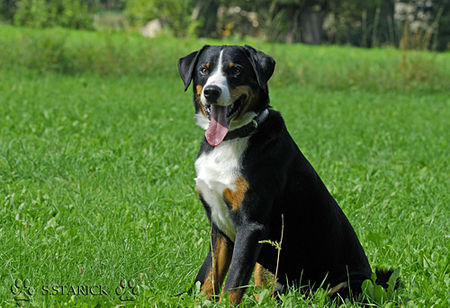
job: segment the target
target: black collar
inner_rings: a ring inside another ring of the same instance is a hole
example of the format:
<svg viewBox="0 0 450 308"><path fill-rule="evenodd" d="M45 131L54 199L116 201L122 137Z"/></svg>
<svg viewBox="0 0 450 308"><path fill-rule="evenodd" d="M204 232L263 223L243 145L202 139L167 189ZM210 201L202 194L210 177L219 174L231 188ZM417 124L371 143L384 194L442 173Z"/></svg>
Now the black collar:
<svg viewBox="0 0 450 308"><path fill-rule="evenodd" d="M256 117L252 119L252 121L245 125L229 132L228 133L224 139L224 141L227 140L231 140L237 138L241 138L246 137L252 134L264 120L268 117L269 113L269 109L265 109L260 113L256 116Z"/></svg>

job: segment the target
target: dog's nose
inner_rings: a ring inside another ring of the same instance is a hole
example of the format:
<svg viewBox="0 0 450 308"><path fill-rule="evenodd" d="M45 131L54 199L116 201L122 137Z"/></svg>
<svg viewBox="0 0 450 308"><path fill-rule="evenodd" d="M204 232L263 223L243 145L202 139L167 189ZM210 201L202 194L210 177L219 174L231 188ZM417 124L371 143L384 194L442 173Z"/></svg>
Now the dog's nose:
<svg viewBox="0 0 450 308"><path fill-rule="evenodd" d="M220 87L214 85L210 85L204 88L204 95L207 101L211 102L215 102L219 97L221 95L221 91Z"/></svg>

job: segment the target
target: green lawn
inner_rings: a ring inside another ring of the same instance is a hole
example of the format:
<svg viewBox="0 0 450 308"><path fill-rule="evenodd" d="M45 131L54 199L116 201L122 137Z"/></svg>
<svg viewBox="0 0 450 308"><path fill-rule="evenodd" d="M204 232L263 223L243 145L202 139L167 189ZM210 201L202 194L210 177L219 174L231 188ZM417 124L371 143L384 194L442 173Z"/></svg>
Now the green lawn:
<svg viewBox="0 0 450 308"><path fill-rule="evenodd" d="M190 285L207 252L209 227L206 216L194 190L194 163L202 133L194 124L190 90L186 94L175 69L178 58L202 46L207 40L163 38L150 40L134 35L71 31L58 29L38 30L0 26L0 265L0 306L16 305L11 289L15 279L28 280L32 286L29 306L84 305L191 306L209 303L189 295L172 297ZM391 267L400 270L402 287L389 296L390 303L426 307L446 307L450 306L449 243L450 227L449 182L450 54L399 51L391 49L364 50L347 47L268 44L253 40L249 43L274 56L277 66L270 88L272 106L283 113L289 131L352 222L373 267ZM334 305L320 292L310 298L293 290L277 302L266 295L262 306ZM102 286L108 295L78 295L54 295L51 286ZM133 302L125 303L114 293L122 279L134 280L140 288ZM248 291L242 306L257 304Z"/></svg>

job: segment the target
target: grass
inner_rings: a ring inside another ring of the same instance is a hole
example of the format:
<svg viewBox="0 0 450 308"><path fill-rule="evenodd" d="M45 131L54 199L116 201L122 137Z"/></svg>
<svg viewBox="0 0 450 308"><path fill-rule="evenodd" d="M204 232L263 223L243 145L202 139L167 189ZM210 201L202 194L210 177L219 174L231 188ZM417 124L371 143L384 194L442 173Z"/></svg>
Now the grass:
<svg viewBox="0 0 450 308"><path fill-rule="evenodd" d="M191 284L208 248L208 222L194 189L194 163L202 131L193 125L191 93L184 93L176 69L176 59L203 45L206 40L162 38L150 40L131 35L73 31L57 29L39 30L0 26L0 50L0 265L0 306L16 305L10 288L15 279L28 279L34 290L28 306L86 306L124 304L114 292L122 279L134 279L140 290L134 301L124 305L173 307L213 304L190 295L172 297ZM450 57L448 53L403 52L390 49L363 50L348 47L265 44L250 40L251 44L274 56L278 66L270 86L273 107L283 113L289 131L318 172L353 224L373 267L399 268L403 287L389 296L390 305L448 307L449 301L449 147L448 140ZM292 289L277 303L264 289L261 306L339 306L339 302L331 303L322 291L308 297ZM102 285L109 296L42 295L42 287L59 285ZM256 304L249 290L244 298L243 307Z"/></svg>

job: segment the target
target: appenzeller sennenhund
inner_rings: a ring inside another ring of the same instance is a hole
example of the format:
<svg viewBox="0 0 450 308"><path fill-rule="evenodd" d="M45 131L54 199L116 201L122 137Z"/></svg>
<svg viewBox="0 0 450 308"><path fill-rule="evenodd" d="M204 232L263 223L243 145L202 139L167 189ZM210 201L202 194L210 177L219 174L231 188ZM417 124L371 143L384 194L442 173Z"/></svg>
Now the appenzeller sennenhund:
<svg viewBox="0 0 450 308"><path fill-rule="evenodd" d="M210 296L218 295L228 272L221 298L227 293L232 304L240 302L254 270L255 274L255 284L261 286L264 274L277 272L277 284L284 286L288 285L307 286L312 290L320 286L329 288L331 294L346 296L361 293L361 283L366 279L370 279L372 271L364 251L352 226L313 168L301 152L288 132L280 113L270 108L267 82L274 71L275 63L273 58L249 46L206 46L178 60L178 69L186 90L192 81L196 123L206 131L195 164L196 176L196 189L211 224L211 238L210 249L195 279L201 283L201 292ZM279 242L284 228L280 256L274 247L260 241L268 240Z"/></svg>

